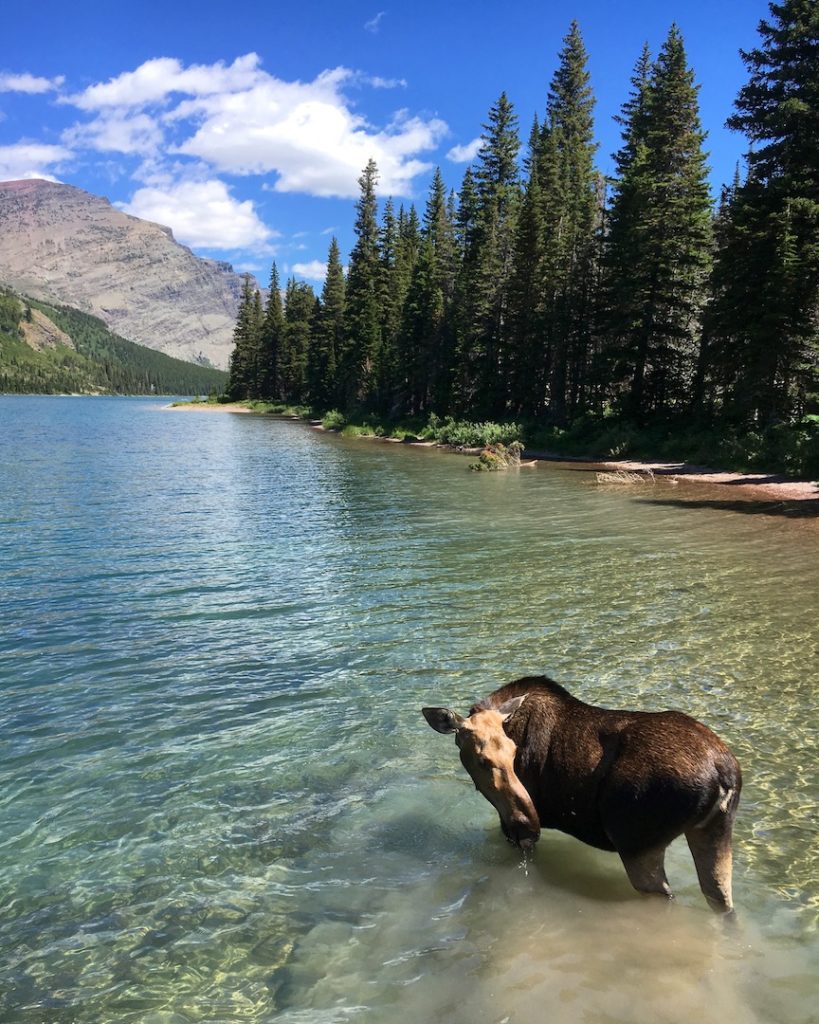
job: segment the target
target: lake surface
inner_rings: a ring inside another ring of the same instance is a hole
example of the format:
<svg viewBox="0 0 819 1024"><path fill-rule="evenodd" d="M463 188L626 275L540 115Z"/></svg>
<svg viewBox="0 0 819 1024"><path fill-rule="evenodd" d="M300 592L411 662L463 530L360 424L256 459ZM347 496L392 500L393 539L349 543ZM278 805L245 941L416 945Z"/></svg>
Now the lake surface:
<svg viewBox="0 0 819 1024"><path fill-rule="evenodd" d="M169 412L157 400L6 397L0 408L0 1021L30 1024L410 1021L425 1024L676 1024L681 1021L794 1024L819 1020L819 874L817 749L819 526L816 519L725 509L722 493L685 487L605 488L580 466L474 475L463 456L321 434L301 424L247 416ZM460 709L516 676L545 671L590 702L647 709L680 708L706 721L731 744L746 776L735 839L736 928L727 928L706 909L684 841L671 846L666 867L678 899L671 905L632 892L618 859L555 833L544 834L526 870L460 766L452 739L431 732L418 711L426 703Z"/></svg>

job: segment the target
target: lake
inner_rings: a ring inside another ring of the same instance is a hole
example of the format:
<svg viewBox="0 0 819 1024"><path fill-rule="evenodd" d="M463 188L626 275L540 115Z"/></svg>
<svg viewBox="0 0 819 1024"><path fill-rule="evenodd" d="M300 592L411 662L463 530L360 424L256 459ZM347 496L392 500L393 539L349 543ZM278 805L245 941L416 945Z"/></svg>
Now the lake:
<svg viewBox="0 0 819 1024"><path fill-rule="evenodd" d="M585 466L545 466L503 474L470 474L464 456L319 433L303 424L244 415L173 413L154 399L0 397L0 892L0 1020L25 1024L397 1021L449 1024L676 1024L680 1021L794 1024L819 1020L819 878L817 737L819 520L786 515L694 486L604 487ZM495 813L461 769L452 738L432 733L418 711L440 703L461 711L505 681L547 672L586 701L611 706L685 710L712 726L735 750L746 776L735 836L736 927L726 927L705 905L684 840L671 845L666 868L677 898L672 904L634 894L617 857L545 832L528 867L501 837Z"/></svg>

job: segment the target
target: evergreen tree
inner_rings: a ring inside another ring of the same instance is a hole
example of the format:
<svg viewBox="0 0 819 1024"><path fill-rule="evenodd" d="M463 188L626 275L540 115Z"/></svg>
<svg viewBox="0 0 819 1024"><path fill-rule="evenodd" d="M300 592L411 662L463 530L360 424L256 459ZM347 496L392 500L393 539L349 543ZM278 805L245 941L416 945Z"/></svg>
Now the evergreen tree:
<svg viewBox="0 0 819 1024"><path fill-rule="evenodd" d="M711 210L706 163L693 72L688 68L682 37L673 25L647 80L645 74L645 52L638 63L633 94L622 115L624 146L617 157L620 178L615 184L607 258L608 327L623 378L625 409L639 421L648 415L682 409L689 404L695 368L705 284L710 267L712 237Z"/></svg>
<svg viewBox="0 0 819 1024"><path fill-rule="evenodd" d="M255 396L257 365L258 331L256 296L259 292L253 287L252 276L248 274L243 277L242 291L234 334L234 348L230 358L229 371L229 378L225 393L230 400L237 401Z"/></svg>
<svg viewBox="0 0 819 1024"><path fill-rule="evenodd" d="M379 283L380 277L376 187L378 180L378 171L374 160L370 159L359 180L360 196L356 206L355 232L357 240L351 253L346 292L346 339L341 361L342 386L346 407L365 406L375 401L377 381L375 371L381 336L381 319L379 305Z"/></svg>
<svg viewBox="0 0 819 1024"><path fill-rule="evenodd" d="M320 302L314 316L309 349L308 372L308 388L310 400L319 410L328 410L339 402L340 397L337 393L337 355L343 348L345 332L344 312L345 300L345 281L337 239L333 237L329 249L326 275Z"/></svg>
<svg viewBox="0 0 819 1024"><path fill-rule="evenodd" d="M650 292L650 278L653 272L648 253L648 225L652 204L652 182L648 158L649 98L652 62L648 44L644 44L631 80L632 92L615 120L621 126L623 145L613 157L617 175L613 182L612 202L608 214L602 291L600 302L606 343L604 353L605 372L612 398L619 398L618 389L633 380L634 357L643 319L645 301Z"/></svg>
<svg viewBox="0 0 819 1024"><path fill-rule="evenodd" d="M380 313L379 355L376 370L376 386L381 411L389 411L392 404L397 368L397 342L403 298L398 293L396 274L399 239L399 226L395 214L393 201L390 196L385 202L379 238L379 259L378 302Z"/></svg>
<svg viewBox="0 0 819 1024"><path fill-rule="evenodd" d="M296 403L303 402L307 397L307 377L308 355L315 305L315 295L310 285L292 278L287 281L285 296L284 321L280 347L279 366L279 377L282 398L286 401Z"/></svg>
<svg viewBox="0 0 819 1024"><path fill-rule="evenodd" d="M711 370L715 380L724 383L726 410L743 421L761 424L802 414L819 388L819 153L819 8L813 0L785 0L770 4L771 19L760 23L761 46L742 54L751 79L741 90L728 126L746 132L754 147L748 154L748 179L732 194L726 222L719 235L708 328Z"/></svg>
<svg viewBox="0 0 819 1024"><path fill-rule="evenodd" d="M532 419L541 414L546 391L546 362L544 348L544 279L546 275L544 241L543 198L540 186L537 159L531 159L530 171L519 215L509 287L509 314L507 340L505 351L509 409L514 415Z"/></svg>
<svg viewBox="0 0 819 1024"><path fill-rule="evenodd" d="M589 82L586 52L577 23L573 21L559 56L559 64L551 83L547 103L547 120L542 133L540 179L544 206L551 212L544 220L544 254L548 276L545 282L549 373L549 406L552 419L561 423L583 406L583 391L593 322L592 287L595 278L596 232L599 226L600 182L594 165L593 110L595 102Z"/></svg>
<svg viewBox="0 0 819 1024"><path fill-rule="evenodd" d="M422 243L420 223L415 206L411 205L408 213L401 208L399 212L395 258L389 280L390 296L390 309L394 317L390 345L389 382L383 393L385 410L391 415L408 414L411 406L411 389L410 380L413 363L413 343L408 327L408 299L421 249Z"/></svg>
<svg viewBox="0 0 819 1024"><path fill-rule="evenodd" d="M505 329L507 284L512 258L515 227L520 196L519 172L517 158L520 147L516 116L507 95L503 92L489 112L483 133L474 176L465 177L458 217L458 237L463 248L463 259L457 285L458 315L456 319L457 372L454 386L457 405L475 415L490 416L502 414L505 398L502 364L502 346Z"/></svg>
<svg viewBox="0 0 819 1024"><path fill-rule="evenodd" d="M422 414L435 409L442 410L448 405L453 334L450 316L454 290L456 267L455 227L450 217L450 206L440 169L436 169L431 185L425 212L421 243L404 307L402 326L402 349L405 361L404 372L405 387L402 405L410 414Z"/></svg>
<svg viewBox="0 0 819 1024"><path fill-rule="evenodd" d="M279 348L283 326L283 310L277 266L274 260L271 269L268 297L260 332L259 351L258 390L262 398L275 399L280 398L278 371Z"/></svg>

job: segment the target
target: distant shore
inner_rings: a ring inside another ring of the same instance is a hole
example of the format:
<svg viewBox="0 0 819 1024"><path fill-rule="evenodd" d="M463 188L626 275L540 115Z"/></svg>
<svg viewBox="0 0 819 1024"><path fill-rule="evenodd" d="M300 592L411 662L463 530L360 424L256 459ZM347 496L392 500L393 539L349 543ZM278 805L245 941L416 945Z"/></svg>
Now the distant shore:
<svg viewBox="0 0 819 1024"><path fill-rule="evenodd" d="M805 502L815 506L819 515L819 482L792 480L778 474L726 472L686 463L668 461L614 460L560 456L545 451L525 449L522 455L523 459L588 472L618 472L647 474L651 471L657 483L672 487L681 484L703 486L713 493L721 492L725 498L735 497L747 500L791 502ZM239 403L218 404L201 402L171 405L164 408L169 410L190 412L254 414L252 410ZM458 450L430 442L409 442L415 447L435 447L445 450ZM395 443L397 439L362 435L365 439ZM637 484L642 494L646 485ZM312 423L313 428L321 429L318 424ZM466 454L476 454L471 448Z"/></svg>

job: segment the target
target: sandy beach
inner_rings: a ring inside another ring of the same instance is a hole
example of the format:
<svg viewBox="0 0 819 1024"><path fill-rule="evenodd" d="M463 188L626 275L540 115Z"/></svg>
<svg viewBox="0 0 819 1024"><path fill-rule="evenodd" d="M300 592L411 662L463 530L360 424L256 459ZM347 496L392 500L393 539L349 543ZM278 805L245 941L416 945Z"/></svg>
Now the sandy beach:
<svg viewBox="0 0 819 1024"><path fill-rule="evenodd" d="M223 404L198 402L196 403L190 402L174 404L163 407L164 411L185 412L192 412L219 413L224 412L246 414L251 414L253 411L238 403L229 403Z"/></svg>

